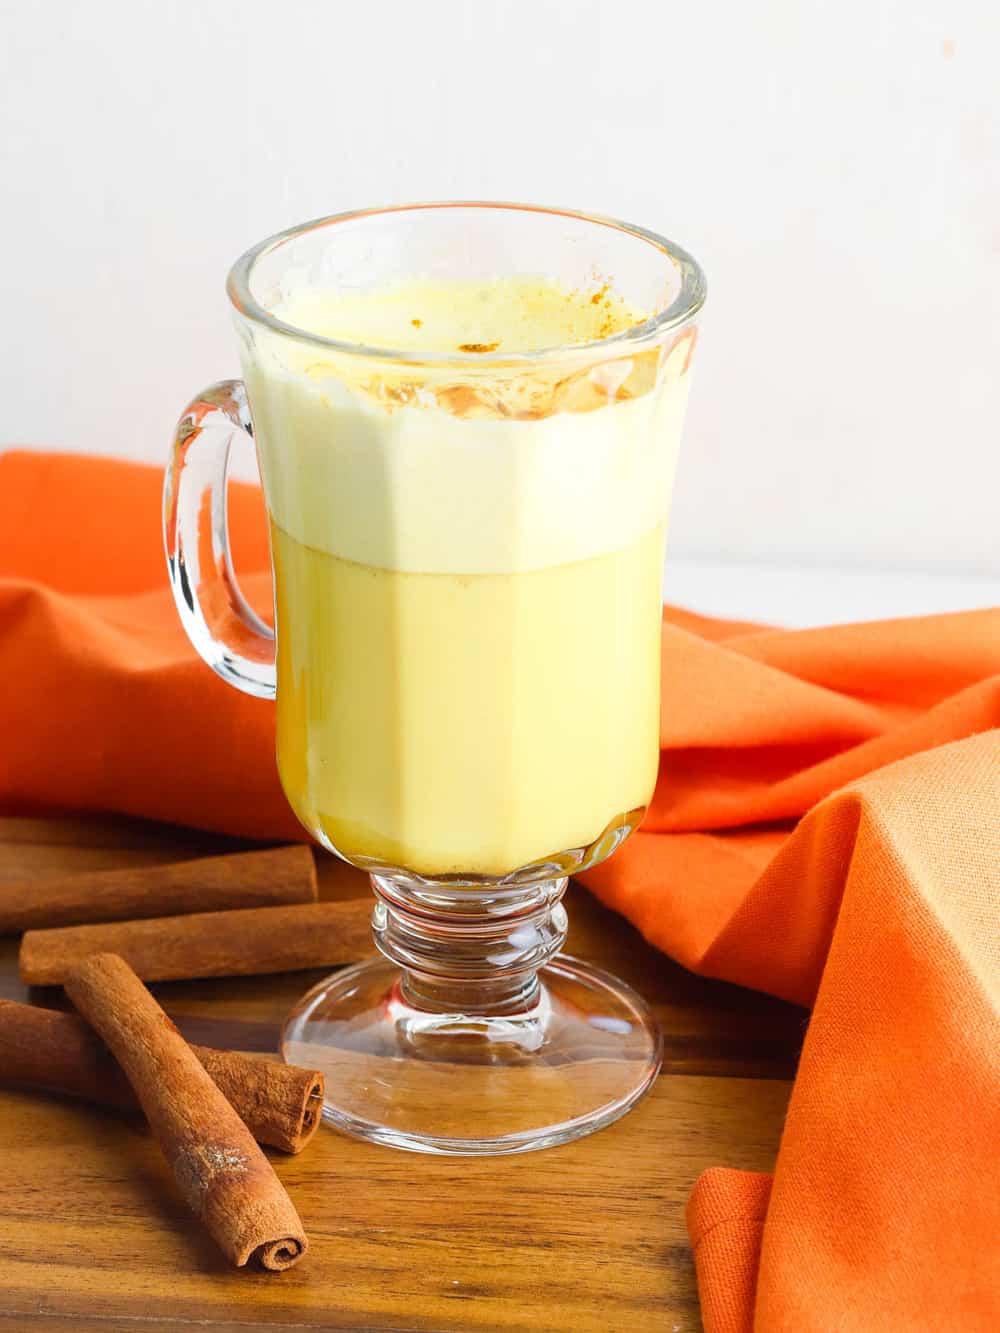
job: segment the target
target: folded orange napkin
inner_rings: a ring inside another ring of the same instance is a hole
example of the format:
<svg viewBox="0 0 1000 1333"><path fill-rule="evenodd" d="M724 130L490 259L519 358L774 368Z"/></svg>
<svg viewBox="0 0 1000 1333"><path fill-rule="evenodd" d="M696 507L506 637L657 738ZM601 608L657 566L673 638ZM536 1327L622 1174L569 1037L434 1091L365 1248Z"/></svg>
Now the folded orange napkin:
<svg viewBox="0 0 1000 1333"><path fill-rule="evenodd" d="M7 812L116 811L245 836L302 839L306 836L283 798L275 768L273 705L231 689L197 658L181 627L168 584L161 534L162 469L71 455L10 452L0 457L0 654L5 684L0 693L0 805ZM255 487L231 486L230 513L236 560L251 572L243 587L256 606L270 601L269 555L262 504Z"/></svg>
<svg viewBox="0 0 1000 1333"><path fill-rule="evenodd" d="M585 882L658 945L694 969L815 1006L773 1179L718 1169L701 1178L690 1200L689 1220L707 1329L875 1330L1000 1327L996 1170L1000 1099L1000 731L1000 627L1000 610L790 633L665 612L662 759L657 795L643 829ZM160 472L155 469L78 457L8 453L0 461L0 809L11 811L115 810L256 837L303 836L280 793L273 760L273 709L227 687L194 657L173 610L160 545ZM234 486L231 515L246 590L259 606L269 601L266 537L257 492Z"/></svg>
<svg viewBox="0 0 1000 1333"><path fill-rule="evenodd" d="M816 996L773 1177L712 1169L696 1185L687 1214L708 1333L748 1330L990 1330L1000 1328L1000 1017L1000 733L992 731L910 757L851 784L814 808L753 884L744 870L729 879L733 911L716 936L711 970L725 972L724 958L744 949L762 978L771 965L785 990Z"/></svg>

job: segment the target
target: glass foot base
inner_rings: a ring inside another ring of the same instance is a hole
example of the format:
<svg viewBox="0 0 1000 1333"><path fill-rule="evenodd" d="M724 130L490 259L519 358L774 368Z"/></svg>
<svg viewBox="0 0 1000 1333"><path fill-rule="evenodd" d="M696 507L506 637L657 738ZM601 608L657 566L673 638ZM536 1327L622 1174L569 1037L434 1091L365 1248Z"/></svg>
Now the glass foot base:
<svg viewBox="0 0 1000 1333"><path fill-rule="evenodd" d="M442 1154L477 1155L515 1153L556 1145L600 1129L625 1113L652 1086L661 1062L661 1039L656 1021L641 998L623 983L591 965L560 955L541 970L527 1002L501 1014L445 1013L418 1007L404 998L399 967L380 957L328 977L304 997L285 1025L281 1049L285 1061L320 1070L326 1075L325 1120L356 1137L403 1149Z"/></svg>

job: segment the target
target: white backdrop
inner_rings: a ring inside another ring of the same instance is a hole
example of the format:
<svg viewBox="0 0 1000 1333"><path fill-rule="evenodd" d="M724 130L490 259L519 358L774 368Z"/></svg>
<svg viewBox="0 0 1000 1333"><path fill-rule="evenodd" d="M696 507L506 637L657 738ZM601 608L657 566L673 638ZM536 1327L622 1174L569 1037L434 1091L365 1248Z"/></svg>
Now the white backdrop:
<svg viewBox="0 0 1000 1333"><path fill-rule="evenodd" d="M0 197L4 248L0 364L0 444L27 443L163 460L175 415L195 390L236 370L222 282L229 262L252 241L298 220L362 204L448 197L515 198L610 212L661 230L698 254L711 284L674 517L672 553L729 560L977 573L995 572L1000 538L1000 120L1000 8L991 0L684 0L475 0L189 0L106 0L42 5L0 0Z"/></svg>

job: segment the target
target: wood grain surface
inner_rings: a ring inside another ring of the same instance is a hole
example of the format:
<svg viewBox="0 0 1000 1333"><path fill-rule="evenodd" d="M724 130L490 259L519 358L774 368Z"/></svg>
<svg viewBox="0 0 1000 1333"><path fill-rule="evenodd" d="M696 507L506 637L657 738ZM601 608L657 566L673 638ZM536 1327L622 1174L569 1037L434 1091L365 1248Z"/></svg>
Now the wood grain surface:
<svg viewBox="0 0 1000 1333"><path fill-rule="evenodd" d="M571 926L568 951L594 960L625 978L652 1002L665 1031L665 1068L653 1091L623 1121L563 1148L500 1159L434 1158L363 1144L323 1127L299 1158L269 1153L309 1232L312 1248L304 1263L282 1275L231 1270L181 1202L154 1141L140 1118L0 1085L0 1331L104 1333L114 1330L234 1331L325 1329L614 1333L645 1329L684 1333L700 1328L694 1277L683 1221L684 1202L697 1174L713 1163L767 1170L773 1162L805 1020L804 1012L744 990L695 978L647 946L632 928L575 886L567 897ZM250 846L214 836L130 821L0 819L0 882L33 882L78 871L166 862ZM255 977L162 983L151 988L190 1041L248 1051L274 1051L282 1019L297 998L323 974L314 971ZM0 996L66 1008L60 989L22 987L16 971L17 938L0 940ZM340 899L366 894L364 877L326 857L319 866L321 898Z"/></svg>

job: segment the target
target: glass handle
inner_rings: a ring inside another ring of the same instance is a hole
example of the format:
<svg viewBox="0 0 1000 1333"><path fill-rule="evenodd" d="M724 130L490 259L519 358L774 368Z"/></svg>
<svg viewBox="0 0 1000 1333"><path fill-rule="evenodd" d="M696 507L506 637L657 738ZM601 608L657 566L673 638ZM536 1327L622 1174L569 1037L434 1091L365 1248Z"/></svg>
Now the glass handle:
<svg viewBox="0 0 1000 1333"><path fill-rule="evenodd" d="M251 695L274 699L276 691L274 631L252 609L239 587L231 559L227 518L227 476L231 445L239 432L252 440L253 429L244 382L231 379L212 386L188 404L178 423L164 486L164 541L170 580L181 621L197 652L224 680Z"/></svg>

